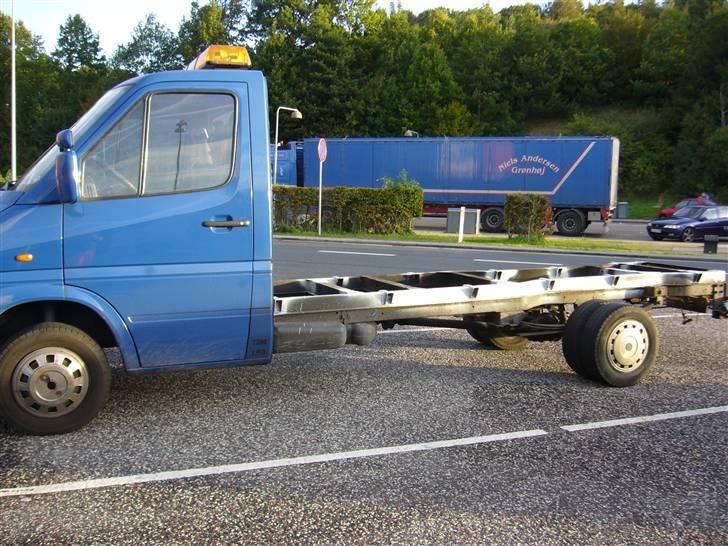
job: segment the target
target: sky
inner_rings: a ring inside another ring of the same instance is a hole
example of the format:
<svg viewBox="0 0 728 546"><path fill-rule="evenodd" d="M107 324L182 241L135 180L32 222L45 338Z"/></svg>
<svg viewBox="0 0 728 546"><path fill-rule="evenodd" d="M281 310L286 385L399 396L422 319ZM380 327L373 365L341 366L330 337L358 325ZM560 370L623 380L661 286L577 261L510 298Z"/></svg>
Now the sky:
<svg viewBox="0 0 728 546"><path fill-rule="evenodd" d="M189 15L190 0L18 0L14 0L14 9L16 18L22 21L31 32L42 37L47 51L54 50L59 28L68 15L80 14L95 32L99 34L100 44L107 56L113 54L117 46L127 42L133 28L148 13L153 12L157 14L157 19L176 32L183 16ZM509 5L526 3L526 0L447 0L401 0L402 7L416 13L436 7L441 6L456 10L462 10L480 6L489 3L495 12ZM9 15L11 11L11 0L0 0L0 11ZM377 5L385 8L389 6L391 0L378 0Z"/></svg>

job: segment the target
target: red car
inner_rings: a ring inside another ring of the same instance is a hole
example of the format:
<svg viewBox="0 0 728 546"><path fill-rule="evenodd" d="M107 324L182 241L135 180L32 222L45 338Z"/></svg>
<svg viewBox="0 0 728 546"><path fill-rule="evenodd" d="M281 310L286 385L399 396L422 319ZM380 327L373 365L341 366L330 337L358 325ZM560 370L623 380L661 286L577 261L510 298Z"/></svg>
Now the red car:
<svg viewBox="0 0 728 546"><path fill-rule="evenodd" d="M675 211L681 208L689 206L717 205L719 204L707 196L700 196L696 197L683 199L670 208L666 208L661 210L658 215L659 218L664 218L671 217Z"/></svg>

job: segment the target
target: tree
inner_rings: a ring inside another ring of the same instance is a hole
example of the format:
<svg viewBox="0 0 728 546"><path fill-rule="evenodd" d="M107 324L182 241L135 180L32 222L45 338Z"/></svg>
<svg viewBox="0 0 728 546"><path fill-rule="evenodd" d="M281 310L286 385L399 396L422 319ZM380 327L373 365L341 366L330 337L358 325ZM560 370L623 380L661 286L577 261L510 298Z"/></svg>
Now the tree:
<svg viewBox="0 0 728 546"><path fill-rule="evenodd" d="M569 108L596 106L604 103L613 84L604 76L611 64L612 56L600 46L600 30L596 22L592 19L581 17L580 18L561 21L551 28L550 39L553 50L559 52L557 69L560 76L558 84L559 92L564 104Z"/></svg>
<svg viewBox="0 0 728 546"><path fill-rule="evenodd" d="M620 102L632 102L634 98L634 83L637 78L645 43L657 16L653 12L654 6L654 0L648 0L653 2L650 6L646 1L641 3L639 9L626 8L622 2L590 7L590 12L595 18L600 29L599 44L604 50L611 53L611 58L602 75L605 80L611 82L614 95Z"/></svg>
<svg viewBox="0 0 728 546"><path fill-rule="evenodd" d="M464 104L454 100L441 107L435 112L432 130L433 134L440 136L476 136L480 134L480 126Z"/></svg>
<svg viewBox="0 0 728 546"><path fill-rule="evenodd" d="M578 18L581 17L583 10L582 4L580 0L554 0L548 7L547 12L550 18L556 21L559 21Z"/></svg>
<svg viewBox="0 0 728 546"><path fill-rule="evenodd" d="M17 126L17 147L18 177L42 151L52 143L55 133L64 121L58 119L58 112L52 106L59 93L57 69L53 61L45 54L41 39L30 32L22 22L16 21L16 65L17 113L19 122ZM11 18L0 12L0 93L0 163L0 172L5 173L10 167L10 64Z"/></svg>
<svg viewBox="0 0 728 546"><path fill-rule="evenodd" d="M138 23L132 32L131 39L127 44L119 46L111 61L112 66L137 74L156 72L164 70L174 69L183 67L178 52L179 46L176 35L167 27L156 20L156 16L152 12Z"/></svg>
<svg viewBox="0 0 728 546"><path fill-rule="evenodd" d="M685 81L684 77L693 48L690 29L690 23L688 15L681 11L668 8L663 11L646 41L643 55L638 74L639 79L635 86L637 91L648 103L659 104L664 104L672 100L681 90L681 86Z"/></svg>
<svg viewBox="0 0 728 546"><path fill-rule="evenodd" d="M73 16L68 16L65 23L61 25L56 48L53 55L66 70L78 70L85 67L97 69L103 66L106 58L100 53L99 38L80 15L77 14Z"/></svg>
<svg viewBox="0 0 728 546"><path fill-rule="evenodd" d="M183 18L178 32L179 50L184 63L188 63L207 47L212 44L229 44L233 40L228 35L223 16L223 11L217 0L211 0L208 5L201 6L197 1L192 1L189 18Z"/></svg>
<svg viewBox="0 0 728 546"><path fill-rule="evenodd" d="M462 91L462 101L475 118L472 134L512 134L519 129L511 114L508 94L509 90L503 59L504 51L510 39L510 34L503 29L500 16L495 14L486 6L455 15L456 31L450 47L446 52L455 78Z"/></svg>

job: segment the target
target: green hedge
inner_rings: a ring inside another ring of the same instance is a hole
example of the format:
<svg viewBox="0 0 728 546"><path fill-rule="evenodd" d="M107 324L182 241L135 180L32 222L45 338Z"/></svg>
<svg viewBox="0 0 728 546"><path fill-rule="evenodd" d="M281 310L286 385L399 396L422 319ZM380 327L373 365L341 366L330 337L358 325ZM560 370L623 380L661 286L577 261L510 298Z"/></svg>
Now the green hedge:
<svg viewBox="0 0 728 546"><path fill-rule="evenodd" d="M338 187L324 188L322 199L322 229L347 232L386 233L405 233L411 231L413 218L421 216L423 204L423 191L413 183L401 184L387 184L381 189ZM276 231L291 231L317 229L318 217L318 188L307 188L277 185L273 187L274 221Z"/></svg>
<svg viewBox="0 0 728 546"><path fill-rule="evenodd" d="M524 236L529 239L542 239L551 229L552 209L548 198L542 195L530 193L511 193L506 196L504 211L504 226L509 237L516 235Z"/></svg>

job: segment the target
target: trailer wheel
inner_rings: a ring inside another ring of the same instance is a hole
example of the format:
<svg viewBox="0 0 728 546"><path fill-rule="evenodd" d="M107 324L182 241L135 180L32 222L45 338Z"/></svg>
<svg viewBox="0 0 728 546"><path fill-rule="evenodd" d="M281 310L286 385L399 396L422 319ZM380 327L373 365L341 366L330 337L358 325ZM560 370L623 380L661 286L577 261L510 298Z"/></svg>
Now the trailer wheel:
<svg viewBox="0 0 728 546"><path fill-rule="evenodd" d="M588 379L596 380L596 377L588 374L588 371L582 363L580 352L580 347L585 326L589 318L598 308L607 303L602 300L590 300L578 306L569 317L564 328L562 340L562 352L567 363L572 370L579 375Z"/></svg>
<svg viewBox="0 0 728 546"><path fill-rule="evenodd" d="M581 361L587 374L611 386L624 387L636 384L644 379L655 362L658 350L659 338L655 323L651 316L643 309L622 303L613 303L597 308L588 319L584 329L581 346Z"/></svg>
<svg viewBox="0 0 728 546"><path fill-rule="evenodd" d="M528 339L525 337L505 334L503 331L496 328L491 328L477 323L467 324L466 330L474 339L487 346L494 347L501 350L523 350L528 344Z"/></svg>
<svg viewBox="0 0 728 546"><path fill-rule="evenodd" d="M570 209L559 214L556 220L557 231L562 235L569 236L576 236L582 234L586 225L586 220L583 213L581 211L574 209Z"/></svg>
<svg viewBox="0 0 728 546"><path fill-rule="evenodd" d="M504 222L504 216L503 209L492 207L484 210L481 216L481 227L484 231L491 232L500 232L503 230Z"/></svg>
<svg viewBox="0 0 728 546"><path fill-rule="evenodd" d="M20 432L42 435L64 433L80 428L94 418L104 405L109 395L111 373L104 352L96 342L81 330L64 324L47 322L30 328L10 339L0 351L0 413L12 427Z"/></svg>

